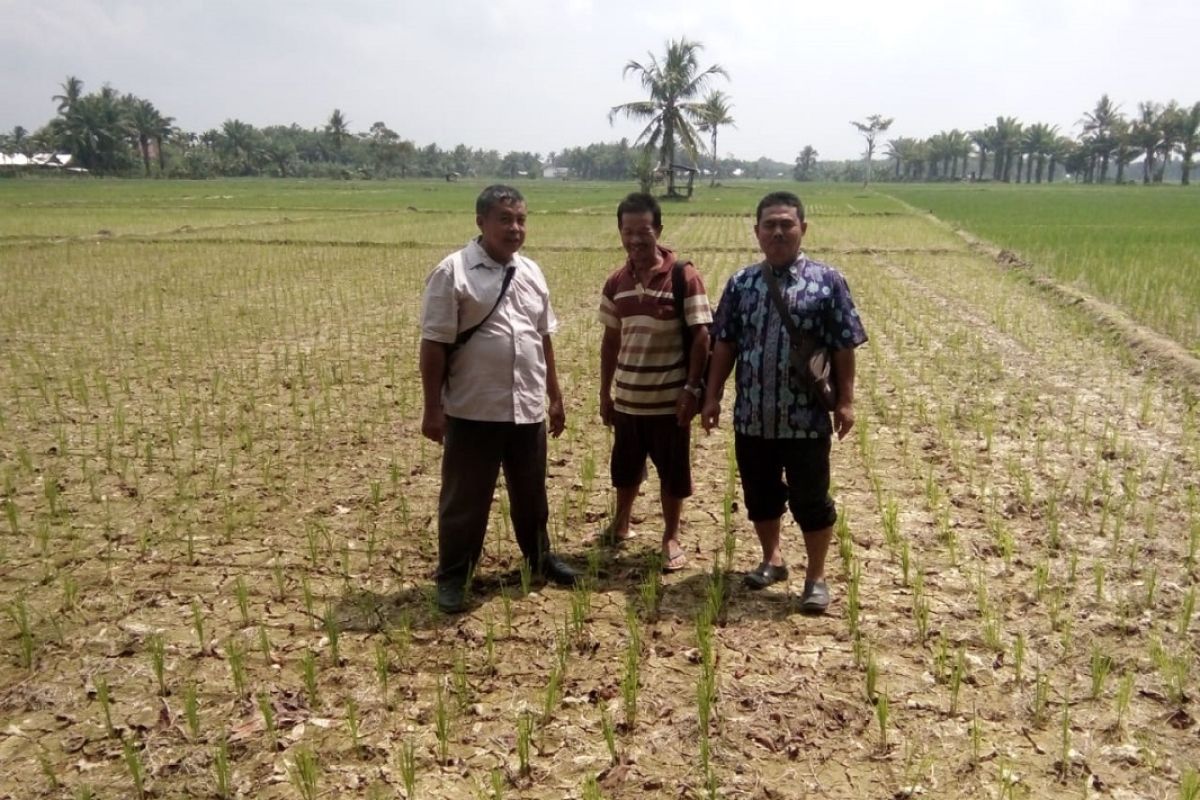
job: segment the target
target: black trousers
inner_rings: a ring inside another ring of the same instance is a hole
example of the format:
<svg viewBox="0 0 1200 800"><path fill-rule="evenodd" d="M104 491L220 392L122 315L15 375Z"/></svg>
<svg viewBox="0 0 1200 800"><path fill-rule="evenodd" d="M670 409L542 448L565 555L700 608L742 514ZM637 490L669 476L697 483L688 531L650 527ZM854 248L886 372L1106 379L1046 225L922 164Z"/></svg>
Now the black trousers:
<svg viewBox="0 0 1200 800"><path fill-rule="evenodd" d="M438 582L462 583L481 558L491 504L500 468L504 470L507 487L511 522L522 554L536 568L550 548L547 527L549 514L546 490L546 423L520 424L508 422L486 422L447 417L443 444L442 479L438 518L439 554Z"/></svg>

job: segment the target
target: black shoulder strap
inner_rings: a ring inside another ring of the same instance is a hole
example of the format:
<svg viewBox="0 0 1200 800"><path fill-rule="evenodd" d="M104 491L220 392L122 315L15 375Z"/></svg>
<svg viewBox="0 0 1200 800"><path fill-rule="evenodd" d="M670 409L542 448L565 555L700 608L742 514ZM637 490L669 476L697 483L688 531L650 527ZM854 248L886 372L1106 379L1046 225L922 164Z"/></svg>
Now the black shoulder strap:
<svg viewBox="0 0 1200 800"><path fill-rule="evenodd" d="M456 338L455 346L460 347L466 343L474 334L479 328L483 326L496 310L503 299L509 287L515 271L515 266L510 266L505 269L505 273L499 293L495 302L489 311L479 323L459 333Z"/></svg>
<svg viewBox="0 0 1200 800"><path fill-rule="evenodd" d="M797 346L802 345L809 347L816 345L815 337L799 328L793 319L782 294L778 281L770 264L764 260L761 265L761 271L770 296L788 332L792 342Z"/></svg>

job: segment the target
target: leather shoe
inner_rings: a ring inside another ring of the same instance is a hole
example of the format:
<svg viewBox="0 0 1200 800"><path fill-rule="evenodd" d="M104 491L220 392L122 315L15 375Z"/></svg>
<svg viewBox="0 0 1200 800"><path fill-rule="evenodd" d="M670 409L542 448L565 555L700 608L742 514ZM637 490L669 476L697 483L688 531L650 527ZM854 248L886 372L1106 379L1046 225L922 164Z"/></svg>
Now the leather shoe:
<svg viewBox="0 0 1200 800"><path fill-rule="evenodd" d="M787 580L789 574L786 565L772 565L764 560L756 569L745 574L743 582L746 587L753 590L760 590L768 587L777 582Z"/></svg>
<svg viewBox="0 0 1200 800"><path fill-rule="evenodd" d="M447 582L448 583L438 583L436 589L436 604L443 613L454 614L463 612L466 608L465 586L460 584Z"/></svg>
<svg viewBox="0 0 1200 800"><path fill-rule="evenodd" d="M830 602L830 592L825 581L806 580L800 602L801 611L808 614L824 614Z"/></svg>
<svg viewBox="0 0 1200 800"><path fill-rule="evenodd" d="M564 586L574 586L579 579L580 573L568 565L558 556L551 554L547 554L543 557L540 572L541 576L547 581Z"/></svg>

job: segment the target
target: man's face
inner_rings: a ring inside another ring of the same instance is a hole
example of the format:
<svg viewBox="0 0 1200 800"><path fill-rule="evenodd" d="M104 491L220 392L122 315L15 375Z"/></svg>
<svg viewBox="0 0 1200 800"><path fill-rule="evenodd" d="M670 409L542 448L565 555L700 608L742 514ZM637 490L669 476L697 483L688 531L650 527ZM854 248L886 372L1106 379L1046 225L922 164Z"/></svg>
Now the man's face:
<svg viewBox="0 0 1200 800"><path fill-rule="evenodd" d="M798 255L802 238L808 225L799 218L798 211L795 207L786 205L764 207L760 220L755 226L755 232L761 249L769 263L778 266L791 263Z"/></svg>
<svg viewBox="0 0 1200 800"><path fill-rule="evenodd" d="M476 221L481 233L483 247L493 259L503 264L508 262L511 258L523 245L525 239L526 207L524 202L503 201L492 206L486 214L477 216Z"/></svg>
<svg viewBox="0 0 1200 800"><path fill-rule="evenodd" d="M662 231L662 227L655 227L653 213L648 211L639 213L627 212L621 214L619 230L622 244L632 263L637 264L653 263L656 259L658 239Z"/></svg>

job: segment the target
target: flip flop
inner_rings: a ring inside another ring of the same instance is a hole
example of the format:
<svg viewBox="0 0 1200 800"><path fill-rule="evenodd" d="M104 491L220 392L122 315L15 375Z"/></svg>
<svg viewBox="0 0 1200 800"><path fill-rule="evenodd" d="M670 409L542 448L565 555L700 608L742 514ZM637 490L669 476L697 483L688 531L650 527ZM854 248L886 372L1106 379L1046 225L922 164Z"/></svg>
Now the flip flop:
<svg viewBox="0 0 1200 800"><path fill-rule="evenodd" d="M617 547L637 537L639 534L631 529L625 537L617 537L609 527L605 528L594 534L585 541L589 544L597 544L608 547Z"/></svg>
<svg viewBox="0 0 1200 800"><path fill-rule="evenodd" d="M681 550L665 561L662 566L662 573L667 574L677 572L685 568L687 564L687 557L685 551Z"/></svg>

